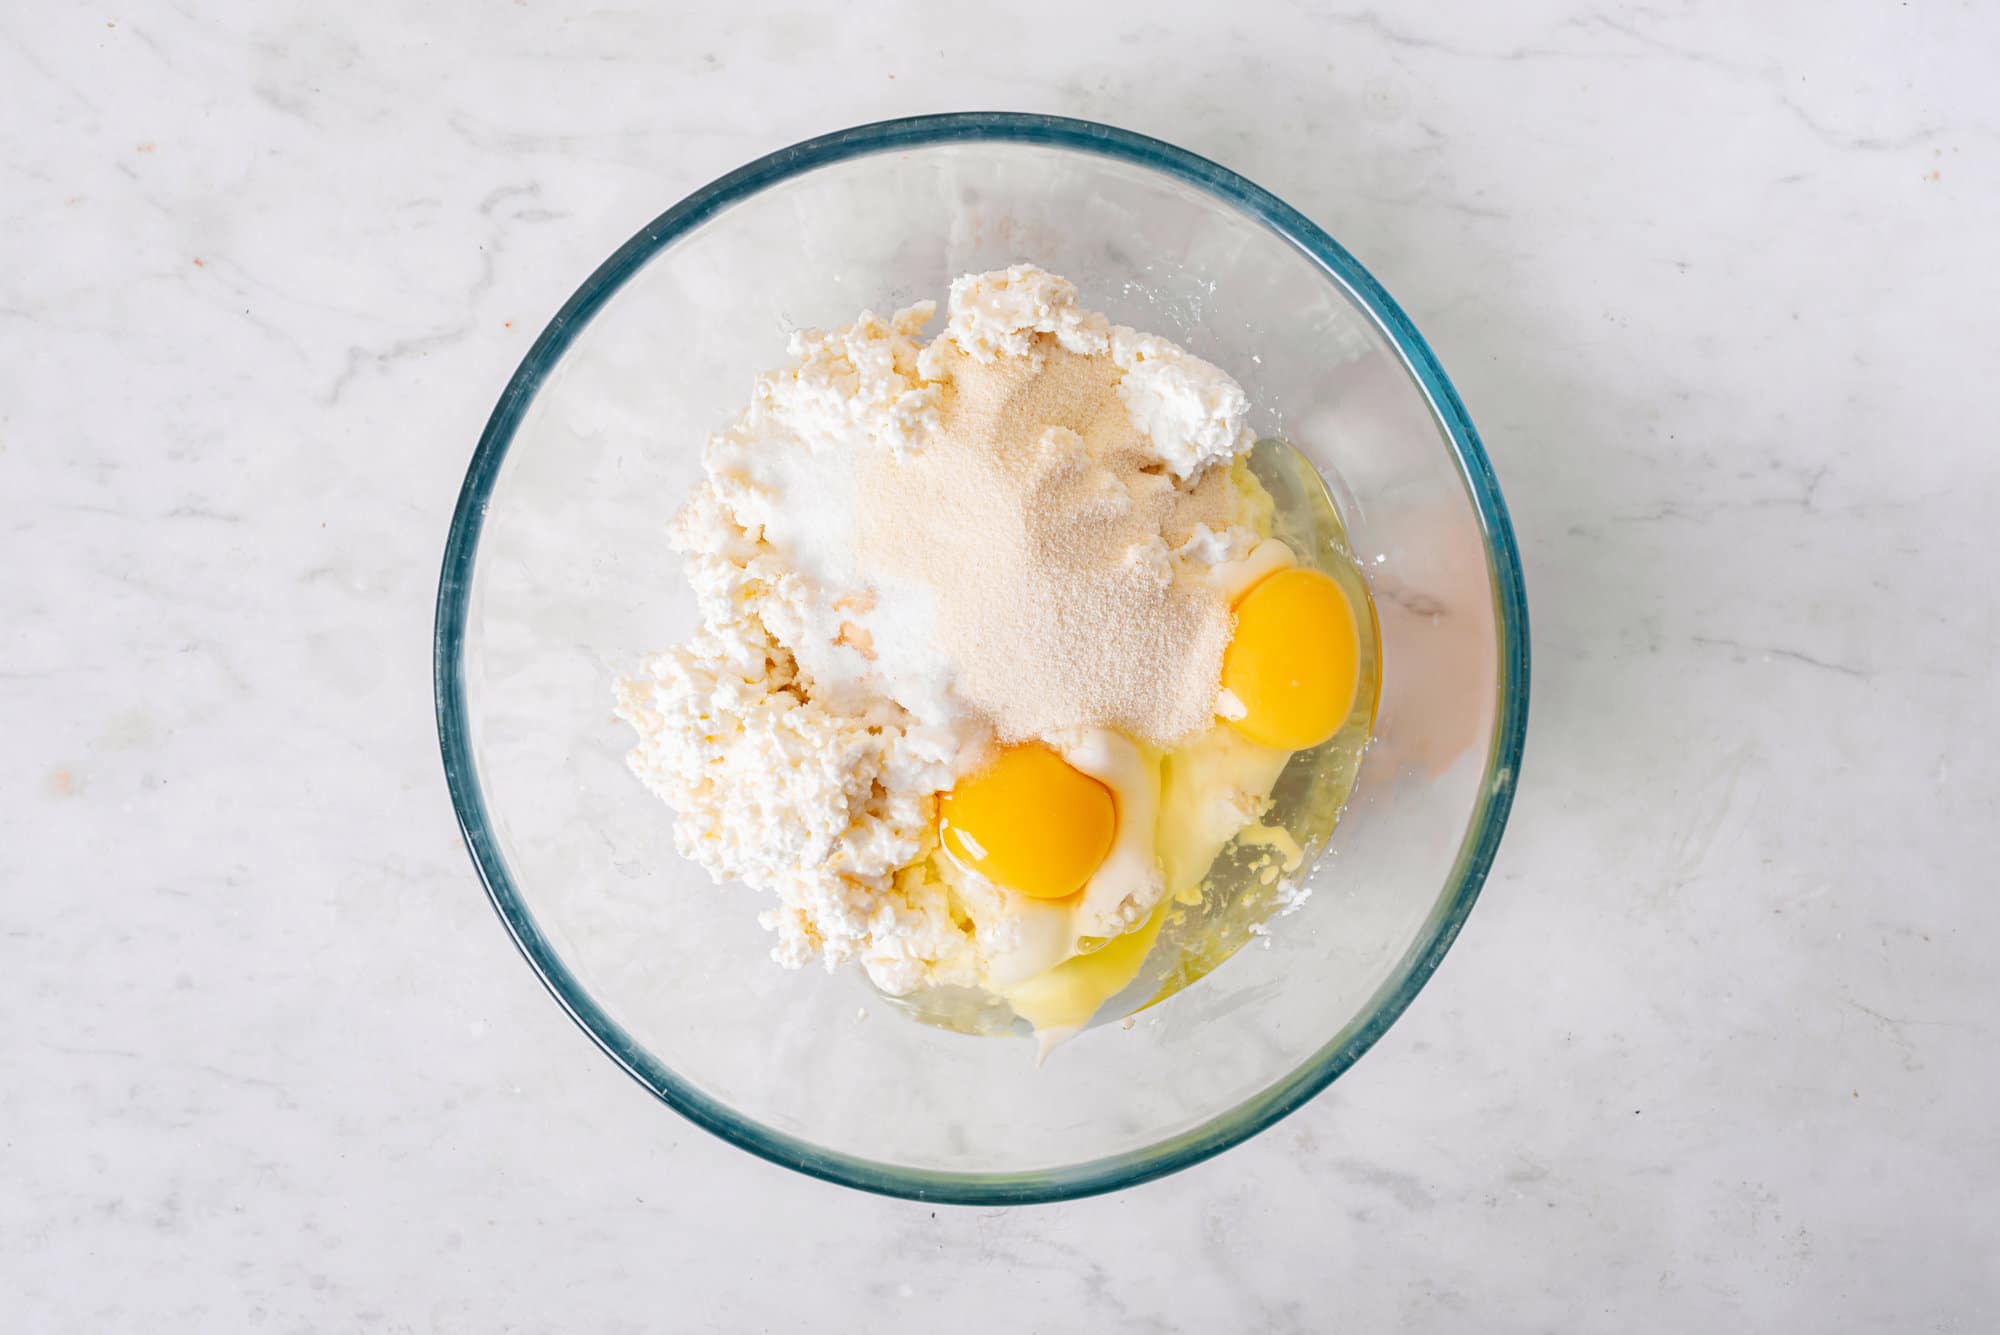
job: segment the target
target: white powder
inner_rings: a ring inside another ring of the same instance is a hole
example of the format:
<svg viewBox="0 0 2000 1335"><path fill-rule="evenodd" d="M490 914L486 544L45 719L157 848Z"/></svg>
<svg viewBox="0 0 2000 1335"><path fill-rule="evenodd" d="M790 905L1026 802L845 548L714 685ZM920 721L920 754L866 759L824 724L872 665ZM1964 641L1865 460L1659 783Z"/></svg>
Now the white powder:
<svg viewBox="0 0 2000 1335"><path fill-rule="evenodd" d="M879 582L896 581L930 591L935 609L935 640L953 667L953 691L1007 743L1075 728L1104 727L1164 745L1209 725L1232 617L1218 592L1174 552L1227 525L1235 497L1225 468L1206 468L1197 478L1174 480L1119 394L1125 376L1107 353L1082 357L1041 333L1025 355L1010 351L983 362L952 343L925 353L943 385L940 426L921 449L901 455L878 452L863 462L858 492L870 502L856 514L857 555Z"/></svg>

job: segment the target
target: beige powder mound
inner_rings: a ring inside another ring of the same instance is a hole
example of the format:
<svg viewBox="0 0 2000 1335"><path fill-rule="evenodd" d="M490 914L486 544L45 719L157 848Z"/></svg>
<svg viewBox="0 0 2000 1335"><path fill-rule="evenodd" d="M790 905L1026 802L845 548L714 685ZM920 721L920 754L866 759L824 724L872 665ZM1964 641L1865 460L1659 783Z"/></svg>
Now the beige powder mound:
<svg viewBox="0 0 2000 1335"><path fill-rule="evenodd" d="M955 691L990 721L1002 743L1042 737L1066 728L1104 725L1164 746L1209 726L1232 619L1226 604L1195 568L1171 555L1203 527L1220 532L1231 522L1235 499L1226 466L1213 466L1178 484L1167 472L1118 395L1121 371L1109 356L1079 356L1041 335L1034 357L1006 356L982 364L949 343L942 348L939 427L920 451L873 453L860 474L859 556L882 571L935 591L938 638L959 669Z"/></svg>

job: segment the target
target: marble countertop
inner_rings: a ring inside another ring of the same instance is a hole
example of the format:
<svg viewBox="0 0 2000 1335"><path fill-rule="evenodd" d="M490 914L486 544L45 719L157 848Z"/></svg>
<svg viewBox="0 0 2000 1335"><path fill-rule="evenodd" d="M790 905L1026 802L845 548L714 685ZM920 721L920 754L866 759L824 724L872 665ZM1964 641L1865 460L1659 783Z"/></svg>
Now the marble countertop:
<svg viewBox="0 0 2000 1335"><path fill-rule="evenodd" d="M978 25L934 4L822 7L188 3L116 8L26 0L0 15L0 627L0 1311L9 1330L560 1331L869 1329L1176 1330L1991 1329L2000 1300L2000 967L1996 545L1994 219L2000 216L2000 18L1965 4L1322 6L1020 6ZM748 1158L659 1107L576 1032L505 940L458 842L432 735L429 641L437 557L472 440L532 335L600 258L679 196L765 150L845 123L967 106L1052 111L1113 121L1207 153L1301 206L1370 265L1430 338L1484 432L1519 527L1535 620L1535 694L1522 788L1485 897L1437 977L1380 1045L1332 1089L1263 1137L1173 1178L1098 1199L1022 1210L932 1208L845 1192Z"/></svg>

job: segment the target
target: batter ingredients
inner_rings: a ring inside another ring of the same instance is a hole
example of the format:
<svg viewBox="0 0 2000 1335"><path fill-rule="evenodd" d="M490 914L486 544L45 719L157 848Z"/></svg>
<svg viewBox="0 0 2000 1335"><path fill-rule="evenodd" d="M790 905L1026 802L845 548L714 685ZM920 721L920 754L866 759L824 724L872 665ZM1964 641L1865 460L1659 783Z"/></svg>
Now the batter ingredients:
<svg viewBox="0 0 2000 1335"><path fill-rule="evenodd" d="M617 686L618 713L638 731L633 770L675 809L678 846L713 874L770 892L781 963L860 961L877 987L896 995L949 984L1002 997L1047 1040L1073 1031L1135 975L1176 896L1185 903L1224 846L1259 819L1291 753L1326 740L1354 709L1360 624L1343 590L1272 537L1272 502L1242 461L1253 443L1245 394L1226 374L1175 346L1083 310L1066 280L1024 264L954 282L943 334L920 346L933 303L792 339L792 365L758 378L749 409L706 446L706 475L671 529L700 604L701 632ZM1293 674L1287 618L1300 618L1312 670Z"/></svg>

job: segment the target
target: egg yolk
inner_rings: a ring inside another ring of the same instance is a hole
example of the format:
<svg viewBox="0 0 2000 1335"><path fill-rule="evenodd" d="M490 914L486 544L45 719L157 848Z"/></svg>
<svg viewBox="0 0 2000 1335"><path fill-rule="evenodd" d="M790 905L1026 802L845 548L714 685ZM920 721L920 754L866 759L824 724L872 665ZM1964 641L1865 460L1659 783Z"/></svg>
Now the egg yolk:
<svg viewBox="0 0 2000 1335"><path fill-rule="evenodd" d="M1237 627L1223 659L1222 685L1243 706L1243 716L1228 720L1237 731L1257 744L1290 751L1313 747L1333 736L1352 709L1358 683L1359 633L1354 610L1336 580L1318 570L1291 568L1273 574L1254 585L1236 606Z"/></svg>
<svg viewBox="0 0 2000 1335"><path fill-rule="evenodd" d="M994 763L961 782L940 801L940 838L947 852L961 863L997 885L1035 899L1060 899L1081 889L1112 849L1117 820L1114 796L1104 784L1080 772L1046 746L1024 745L1005 749Z"/></svg>

